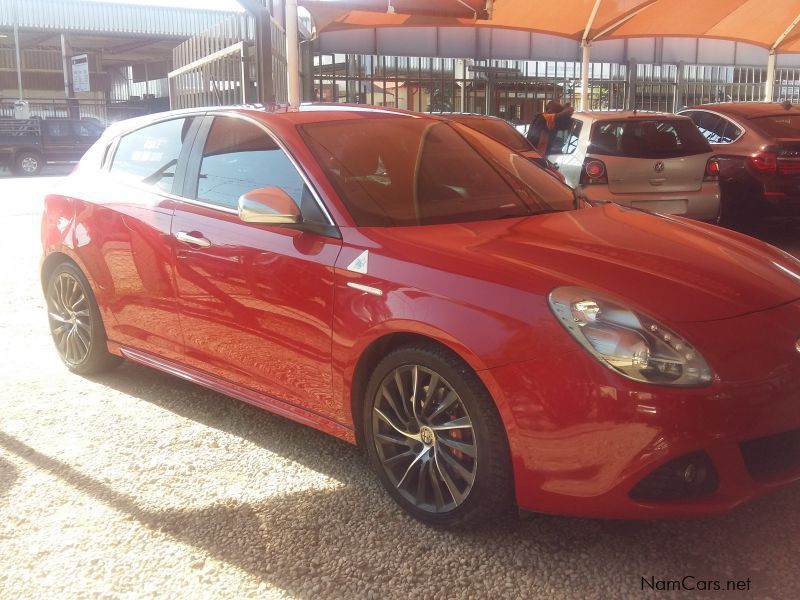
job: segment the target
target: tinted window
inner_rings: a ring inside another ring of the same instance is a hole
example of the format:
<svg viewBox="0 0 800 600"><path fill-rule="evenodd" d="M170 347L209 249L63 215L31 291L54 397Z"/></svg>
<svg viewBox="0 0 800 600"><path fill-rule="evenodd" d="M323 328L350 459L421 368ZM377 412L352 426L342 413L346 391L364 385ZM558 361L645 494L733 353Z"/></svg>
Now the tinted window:
<svg viewBox="0 0 800 600"><path fill-rule="evenodd" d="M781 114L755 118L750 121L757 128L771 137L782 138L795 138L800 137L800 114Z"/></svg>
<svg viewBox="0 0 800 600"><path fill-rule="evenodd" d="M110 172L125 178L151 185L168 192L172 191L176 165L191 124L192 118L182 118L162 122L142 128L124 136L120 140L111 165Z"/></svg>
<svg viewBox="0 0 800 600"><path fill-rule="evenodd" d="M589 153L635 158L664 158L693 155L711 152L709 144L692 121L685 119L657 119L634 118L622 120L597 122L593 128L591 135Z"/></svg>
<svg viewBox="0 0 800 600"><path fill-rule="evenodd" d="M576 119L572 119L569 127L556 130L551 137L548 154L573 154L577 148L580 134L582 127L582 122Z"/></svg>
<svg viewBox="0 0 800 600"><path fill-rule="evenodd" d="M69 121L55 121L47 120L44 121L47 135L50 137L62 137L64 138L73 136L72 123Z"/></svg>
<svg viewBox="0 0 800 600"><path fill-rule="evenodd" d="M738 139L742 132L740 128L728 120L720 116L711 113L700 111L690 113L690 117L704 137L712 144L721 144L730 143Z"/></svg>
<svg viewBox="0 0 800 600"><path fill-rule="evenodd" d="M302 127L303 136L359 226L401 226L459 222L528 215L549 210L567 210L573 207L573 197L570 191L525 158L483 134L462 125L426 119L401 116L386 116L379 118L309 124Z"/></svg>
<svg viewBox="0 0 800 600"><path fill-rule="evenodd" d="M102 132L101 128L94 124L82 122L75 122L74 125L74 130L77 135L81 137L96 138L100 136Z"/></svg>
<svg viewBox="0 0 800 600"><path fill-rule="evenodd" d="M291 196L301 209L304 219L324 223L325 219L304 181L288 157L272 138L258 126L245 120L236 118L216 117L213 123L204 147L196 198L206 202L233 209L237 209L239 197L252 190L268 187L279 187Z"/></svg>

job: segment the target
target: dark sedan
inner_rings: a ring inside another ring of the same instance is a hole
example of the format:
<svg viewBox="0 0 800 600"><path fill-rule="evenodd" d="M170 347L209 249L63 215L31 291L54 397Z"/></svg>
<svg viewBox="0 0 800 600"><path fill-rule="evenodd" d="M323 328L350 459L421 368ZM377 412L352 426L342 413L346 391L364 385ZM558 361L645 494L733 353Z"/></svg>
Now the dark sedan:
<svg viewBox="0 0 800 600"><path fill-rule="evenodd" d="M692 107L680 113L691 118L717 152L720 160L720 183L722 195L722 224L744 230L768 218L800 217L800 109L789 103L719 103Z"/></svg>

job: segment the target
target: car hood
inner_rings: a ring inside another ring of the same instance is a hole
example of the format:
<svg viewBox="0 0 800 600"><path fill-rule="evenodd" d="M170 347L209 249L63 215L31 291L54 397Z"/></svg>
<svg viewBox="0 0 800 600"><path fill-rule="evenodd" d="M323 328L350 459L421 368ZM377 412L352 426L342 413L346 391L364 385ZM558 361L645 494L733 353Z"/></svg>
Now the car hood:
<svg viewBox="0 0 800 600"><path fill-rule="evenodd" d="M418 263L471 278L484 279L545 296L558 285L576 285L614 295L656 318L679 322L719 320L774 307L800 298L800 261L773 247L738 233L684 219L659 216L610 204L594 208L515 219L419 227L369 229L367 235L390 256L419 257Z"/></svg>

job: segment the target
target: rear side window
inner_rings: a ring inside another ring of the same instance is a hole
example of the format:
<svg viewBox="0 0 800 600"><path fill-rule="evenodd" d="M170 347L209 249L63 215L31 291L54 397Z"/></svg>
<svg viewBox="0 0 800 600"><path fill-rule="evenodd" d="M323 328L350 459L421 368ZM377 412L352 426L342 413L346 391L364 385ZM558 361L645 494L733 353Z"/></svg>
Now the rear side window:
<svg viewBox="0 0 800 600"><path fill-rule="evenodd" d="M690 113L690 117L704 137L712 144L725 144L734 142L741 136L742 130L737 126L726 118L710 113L702 111Z"/></svg>
<svg viewBox="0 0 800 600"><path fill-rule="evenodd" d="M634 158L665 158L708 153L712 151L709 144L692 121L685 119L660 119L633 118L621 120L602 121L595 124L591 133L589 153Z"/></svg>
<svg viewBox="0 0 800 600"><path fill-rule="evenodd" d="M174 177L178 159L187 136L193 119L189 117L160 122L137 130L122 137L119 143L110 168L112 174L131 180L154 186L163 191L172 192Z"/></svg>

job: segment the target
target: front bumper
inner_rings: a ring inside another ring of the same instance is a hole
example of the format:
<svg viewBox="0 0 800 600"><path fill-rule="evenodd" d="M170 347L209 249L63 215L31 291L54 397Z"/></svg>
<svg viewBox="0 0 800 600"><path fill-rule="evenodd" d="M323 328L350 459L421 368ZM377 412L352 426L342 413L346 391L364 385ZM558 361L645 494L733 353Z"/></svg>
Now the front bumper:
<svg viewBox="0 0 800 600"><path fill-rule="evenodd" d="M699 190L684 192L662 192L656 191L638 194L616 194L611 192L607 185L589 185L579 186L576 190L579 196L583 197L592 204L611 202L622 205L658 213L676 215L702 221L713 222L718 219L720 212L720 192L719 185L715 182L704 182Z"/></svg>
<svg viewBox="0 0 800 600"><path fill-rule="evenodd" d="M705 388L670 388L637 383L621 378L579 349L567 355L494 368L484 377L499 406L507 428L514 466L517 502L522 510L590 517L617 518L669 518L723 512L775 488L800 479L800 442L800 414L800 354L794 348L800 329L800 301L778 308L718 322L686 324L679 329L698 347L717 349L703 352L719 379ZM719 480L710 493L652 500L637 498L634 488L662 466L695 453L706 453Z"/></svg>

